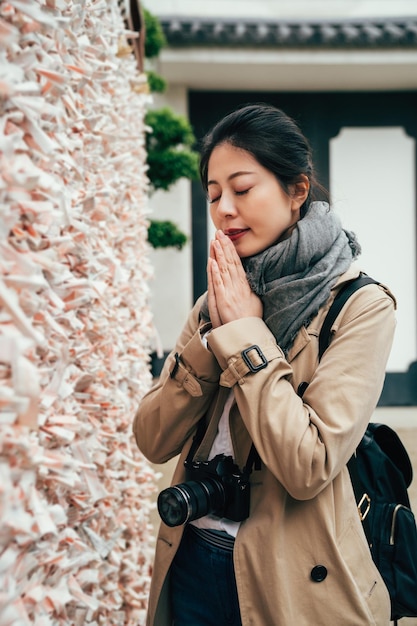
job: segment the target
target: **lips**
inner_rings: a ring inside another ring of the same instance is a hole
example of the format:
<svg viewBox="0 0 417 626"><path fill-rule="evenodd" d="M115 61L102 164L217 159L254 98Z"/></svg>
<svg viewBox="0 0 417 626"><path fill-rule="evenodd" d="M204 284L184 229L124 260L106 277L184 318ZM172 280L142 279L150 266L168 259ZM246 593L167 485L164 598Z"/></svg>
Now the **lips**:
<svg viewBox="0 0 417 626"><path fill-rule="evenodd" d="M231 241L235 241L239 239L249 231L249 229L228 229L223 232L230 238Z"/></svg>

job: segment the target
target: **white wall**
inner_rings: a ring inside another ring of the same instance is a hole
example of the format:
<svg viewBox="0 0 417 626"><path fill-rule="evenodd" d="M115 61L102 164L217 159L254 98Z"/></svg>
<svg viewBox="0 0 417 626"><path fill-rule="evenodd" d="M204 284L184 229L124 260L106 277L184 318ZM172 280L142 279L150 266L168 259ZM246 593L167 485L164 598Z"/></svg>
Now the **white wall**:
<svg viewBox="0 0 417 626"><path fill-rule="evenodd" d="M192 305L192 250L190 240L181 251L172 248L152 250L150 258L151 262L154 267L154 278L151 284L151 307L155 325L159 338L156 338L155 349L170 350L174 345ZM191 186L188 180L182 178L167 192L159 191L152 195L149 202L151 212L149 217L156 220L169 220L175 223L187 236L191 236ZM169 88L164 97L155 98L154 106L157 108L168 105L175 113L188 117L187 104L187 93L185 87Z"/></svg>
<svg viewBox="0 0 417 626"><path fill-rule="evenodd" d="M149 0L145 4L155 15L209 16L252 17L259 19L274 17L305 19L329 17L359 17L408 15L407 16L417 15L417 3L413 0L279 0L258 0L254 2L250 0L210 0L210 2L203 2L199 0Z"/></svg>
<svg viewBox="0 0 417 626"><path fill-rule="evenodd" d="M393 348L388 365L388 371L404 371L416 357L416 277L415 182L415 140L406 135L404 128L345 128L330 143L330 183L335 209L341 216L344 226L356 233L363 249L359 262L365 271L391 288L398 301L397 328Z"/></svg>
<svg viewBox="0 0 417 626"><path fill-rule="evenodd" d="M248 48L242 49L220 48L185 48L165 48L156 65L158 70L168 81L170 85L185 85L189 88L198 90L287 91L299 92L312 91L344 91L348 89L359 91L386 90L417 90L417 49L384 50L370 49L346 50L276 49Z"/></svg>

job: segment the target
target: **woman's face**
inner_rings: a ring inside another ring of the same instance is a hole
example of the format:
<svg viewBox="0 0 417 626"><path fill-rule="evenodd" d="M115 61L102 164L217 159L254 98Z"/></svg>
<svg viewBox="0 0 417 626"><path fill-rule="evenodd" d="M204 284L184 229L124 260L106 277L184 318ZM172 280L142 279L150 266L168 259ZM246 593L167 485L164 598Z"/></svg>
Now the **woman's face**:
<svg viewBox="0 0 417 626"><path fill-rule="evenodd" d="M309 185L307 177L302 175L302 182L291 185L290 196L285 192L274 175L264 167L247 151L225 143L214 148L208 163L208 195L211 217L216 229L222 230L233 242L239 257L244 258L254 255L266 249L279 240L287 237L300 217L300 208L307 197Z"/></svg>

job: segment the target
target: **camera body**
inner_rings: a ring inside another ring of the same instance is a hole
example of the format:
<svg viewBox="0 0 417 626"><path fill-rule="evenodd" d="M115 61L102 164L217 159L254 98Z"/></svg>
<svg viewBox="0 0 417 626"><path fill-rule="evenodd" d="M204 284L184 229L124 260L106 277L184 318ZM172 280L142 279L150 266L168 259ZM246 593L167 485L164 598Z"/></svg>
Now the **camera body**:
<svg viewBox="0 0 417 626"><path fill-rule="evenodd" d="M219 454L209 461L197 461L185 462L188 480L204 480L205 478L212 479L219 481L224 492L224 497L222 506L215 510L209 511L214 515L236 521L242 521L249 516L250 492L250 483L248 477L245 477L238 467L233 461L232 457Z"/></svg>
<svg viewBox="0 0 417 626"><path fill-rule="evenodd" d="M250 484L248 475L242 473L231 457L220 454L209 461L186 460L184 464L186 471L186 482L171 487L161 492L158 497L158 511L163 521L170 526L177 526L209 514L235 521L243 521L249 516L250 496Z"/></svg>

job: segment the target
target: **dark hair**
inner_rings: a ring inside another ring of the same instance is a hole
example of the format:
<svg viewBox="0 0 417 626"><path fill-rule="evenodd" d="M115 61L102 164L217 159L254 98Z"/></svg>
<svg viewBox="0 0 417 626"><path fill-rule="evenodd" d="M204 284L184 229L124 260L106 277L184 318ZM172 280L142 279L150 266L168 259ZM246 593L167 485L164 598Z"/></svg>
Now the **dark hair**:
<svg viewBox="0 0 417 626"><path fill-rule="evenodd" d="M305 174L310 182L310 189L309 194L301 209L302 217L311 201L318 200L330 201L329 193L316 179L312 159L312 151L308 141L301 131L296 122L279 109L271 105L263 103L254 103L245 105L228 114L211 129L202 140L200 156L200 176L203 187L207 191L208 173L208 165L211 154L216 146L226 143L249 152L261 165L273 173L286 193L289 193L289 186L299 181L301 174Z"/></svg>

